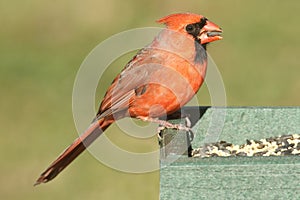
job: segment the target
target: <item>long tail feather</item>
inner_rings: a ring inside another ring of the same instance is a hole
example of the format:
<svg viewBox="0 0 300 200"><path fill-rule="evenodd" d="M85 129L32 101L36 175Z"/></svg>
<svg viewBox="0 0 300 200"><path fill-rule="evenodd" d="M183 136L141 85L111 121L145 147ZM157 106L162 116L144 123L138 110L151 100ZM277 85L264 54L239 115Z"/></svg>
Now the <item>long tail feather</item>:
<svg viewBox="0 0 300 200"><path fill-rule="evenodd" d="M65 150L63 152L39 177L34 185L37 185L41 183L45 183L53 179L54 178L65 168L78 156L96 139L102 134L105 129L109 127L109 125L114 121L107 121L103 118L91 124L91 126L79 137Z"/></svg>

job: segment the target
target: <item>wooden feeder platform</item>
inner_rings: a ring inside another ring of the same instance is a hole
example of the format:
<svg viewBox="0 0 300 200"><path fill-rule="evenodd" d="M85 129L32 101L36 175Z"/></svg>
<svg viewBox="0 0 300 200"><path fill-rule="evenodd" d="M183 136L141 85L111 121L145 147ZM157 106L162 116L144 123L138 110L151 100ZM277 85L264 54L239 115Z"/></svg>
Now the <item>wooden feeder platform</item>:
<svg viewBox="0 0 300 200"><path fill-rule="evenodd" d="M162 138L161 145L160 200L201 199L299 199L300 193L300 157L297 152L300 147L300 143L297 138L300 133L300 107L187 107L167 118L174 123L185 123L184 117L188 117L192 125L192 134L187 132L167 129L161 132ZM229 147L237 148L245 148L251 153L237 155L237 152L228 151ZM201 149L208 154L196 154L194 150ZM268 151L277 153L264 154ZM260 151L265 153L254 154ZM221 153L218 155L219 149Z"/></svg>

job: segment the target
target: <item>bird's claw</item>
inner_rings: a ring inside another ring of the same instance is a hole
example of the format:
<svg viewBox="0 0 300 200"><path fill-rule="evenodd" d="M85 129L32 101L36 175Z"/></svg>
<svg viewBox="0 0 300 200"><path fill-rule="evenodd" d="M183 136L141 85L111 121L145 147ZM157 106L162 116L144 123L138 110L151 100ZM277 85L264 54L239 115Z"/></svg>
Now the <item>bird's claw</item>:
<svg viewBox="0 0 300 200"><path fill-rule="evenodd" d="M144 121L159 123L159 127L157 129L157 134L159 142L161 142L163 139L161 133L166 129L172 129L179 130L183 131L188 132L190 141L192 141L194 138L194 134L191 128L191 124L192 126L190 119L187 117L184 118L184 125L182 124L173 124L167 121L158 119L157 118L142 117L138 117L138 118Z"/></svg>

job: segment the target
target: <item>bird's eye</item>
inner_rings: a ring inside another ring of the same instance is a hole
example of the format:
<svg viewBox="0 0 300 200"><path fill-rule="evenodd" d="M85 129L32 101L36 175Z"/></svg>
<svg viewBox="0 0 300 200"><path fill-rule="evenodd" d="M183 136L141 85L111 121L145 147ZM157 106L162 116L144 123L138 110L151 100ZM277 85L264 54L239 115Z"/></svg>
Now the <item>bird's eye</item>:
<svg viewBox="0 0 300 200"><path fill-rule="evenodd" d="M185 27L187 28L185 28L188 33L193 33L195 30L195 25L194 24L190 24Z"/></svg>

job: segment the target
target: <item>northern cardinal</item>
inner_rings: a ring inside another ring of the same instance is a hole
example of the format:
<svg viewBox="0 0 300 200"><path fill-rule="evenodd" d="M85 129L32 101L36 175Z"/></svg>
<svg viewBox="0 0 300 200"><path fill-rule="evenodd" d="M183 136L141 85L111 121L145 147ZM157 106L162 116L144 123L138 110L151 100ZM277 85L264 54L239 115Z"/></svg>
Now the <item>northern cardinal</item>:
<svg viewBox="0 0 300 200"><path fill-rule="evenodd" d="M211 22L204 16L190 13L180 13L171 15L161 18L156 22L166 24L166 28L161 31L154 39L152 43L140 50L113 81L111 85L108 89L100 106L99 111L89 128L68 147L40 176L34 185L47 182L53 179L96 139L116 120L126 117L137 118L148 121L155 121L158 117L175 112L188 102L195 94L203 83L206 71L207 61L206 47L208 43L222 39L221 35L222 31L217 25Z"/></svg>

